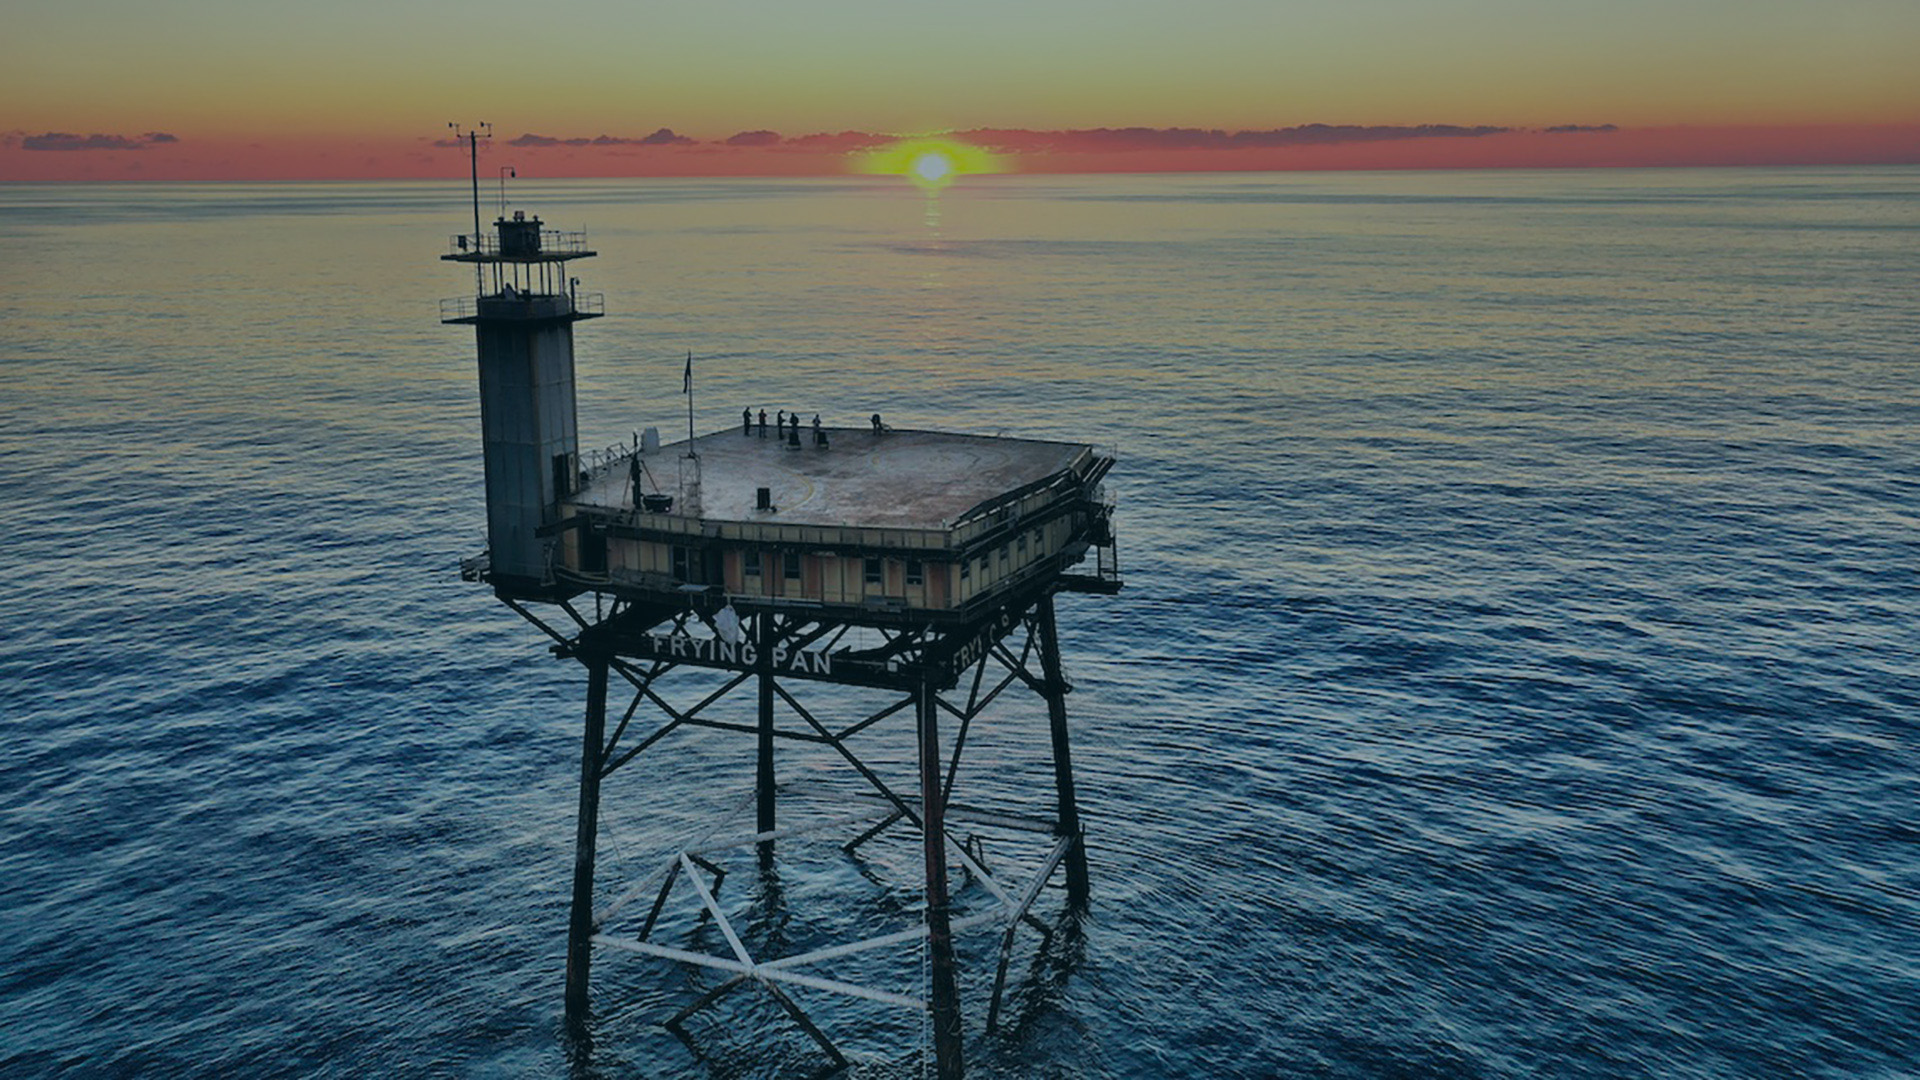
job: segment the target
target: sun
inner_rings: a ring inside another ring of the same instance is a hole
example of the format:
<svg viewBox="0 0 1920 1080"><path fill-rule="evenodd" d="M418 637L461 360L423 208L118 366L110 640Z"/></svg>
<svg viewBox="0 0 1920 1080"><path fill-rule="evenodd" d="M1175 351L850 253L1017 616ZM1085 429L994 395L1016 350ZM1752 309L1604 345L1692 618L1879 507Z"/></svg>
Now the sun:
<svg viewBox="0 0 1920 1080"><path fill-rule="evenodd" d="M965 175L1012 172L1011 160L958 140L939 138L912 138L901 140L853 155L849 166L853 171L870 174L905 176L930 194L936 193Z"/></svg>
<svg viewBox="0 0 1920 1080"><path fill-rule="evenodd" d="M953 179L956 170L953 161L943 150L926 150L915 156L910 166L910 175L914 181L924 187L943 187Z"/></svg>

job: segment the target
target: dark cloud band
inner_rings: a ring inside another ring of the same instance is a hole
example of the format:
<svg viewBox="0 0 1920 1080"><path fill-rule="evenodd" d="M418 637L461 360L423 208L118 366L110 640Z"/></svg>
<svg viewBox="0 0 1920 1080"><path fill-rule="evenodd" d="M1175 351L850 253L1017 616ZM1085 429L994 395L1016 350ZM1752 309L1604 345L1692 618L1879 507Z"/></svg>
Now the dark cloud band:
<svg viewBox="0 0 1920 1080"><path fill-rule="evenodd" d="M41 151L141 150L156 145L175 143L179 141L178 137L162 132L150 132L135 136L96 133L84 135L60 132L49 132L36 135L23 135L18 139L21 149Z"/></svg>
<svg viewBox="0 0 1920 1080"><path fill-rule="evenodd" d="M1505 126L1432 124L1412 125L1342 125L1308 124L1285 128L1231 131L1217 129L1125 127L1046 131L983 128L950 133L952 137L1005 152L1113 152L1149 150L1223 150L1364 143L1433 138L1475 138L1530 130ZM851 131L784 137L770 130L749 130L706 145L822 151L862 149L894 141L901 136ZM530 133L509 140L508 145L520 147L647 145L700 146L699 141L663 128L642 138L608 136L560 138ZM1541 129L1557 133L1614 132L1615 125L1574 125Z"/></svg>

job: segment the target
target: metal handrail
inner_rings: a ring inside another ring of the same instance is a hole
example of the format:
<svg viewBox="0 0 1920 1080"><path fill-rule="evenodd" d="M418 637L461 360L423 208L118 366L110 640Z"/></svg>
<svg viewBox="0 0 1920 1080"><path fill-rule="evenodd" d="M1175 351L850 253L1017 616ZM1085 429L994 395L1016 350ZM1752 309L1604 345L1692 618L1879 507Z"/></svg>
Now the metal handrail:
<svg viewBox="0 0 1920 1080"><path fill-rule="evenodd" d="M570 255L586 255L589 251L586 231L541 230L540 235L540 256ZM482 234L478 237L466 233L449 236L449 253L457 255L479 255L485 257L513 257L504 253L498 234Z"/></svg>
<svg viewBox="0 0 1920 1080"><path fill-rule="evenodd" d="M574 314L600 317L605 314L604 294L599 291L569 294L522 294L512 299L497 294L481 296L468 295L441 299L439 303L441 321L474 318L479 315L479 307L483 302L490 305L520 302L529 308L537 304L551 304L556 300L569 300L570 304L549 314L555 315Z"/></svg>
<svg viewBox="0 0 1920 1080"><path fill-rule="evenodd" d="M589 474L590 478L596 480L611 472L617 467L635 456L637 452L635 448L625 443L615 443L603 449L589 450L582 454L582 470Z"/></svg>

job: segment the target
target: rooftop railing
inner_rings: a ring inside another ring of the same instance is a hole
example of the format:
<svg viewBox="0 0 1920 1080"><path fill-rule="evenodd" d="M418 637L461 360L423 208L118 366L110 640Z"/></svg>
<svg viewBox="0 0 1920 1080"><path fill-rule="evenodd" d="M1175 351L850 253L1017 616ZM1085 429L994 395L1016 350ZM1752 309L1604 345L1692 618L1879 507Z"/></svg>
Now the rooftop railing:
<svg viewBox="0 0 1920 1080"><path fill-rule="evenodd" d="M517 294L511 297L498 295L452 297L439 300L440 318L443 323L475 318L482 315L502 317L554 317L572 314L587 316L602 316L605 310L603 292L567 294Z"/></svg>
<svg viewBox="0 0 1920 1080"><path fill-rule="evenodd" d="M516 236L509 241L513 248L503 249L500 235L483 233L477 238L472 234L455 234L449 238L449 254L457 256L510 257L525 254L546 258L569 257L580 257L593 254L587 245L586 231L541 230L539 234L540 242L539 252L524 252L517 250L524 241Z"/></svg>

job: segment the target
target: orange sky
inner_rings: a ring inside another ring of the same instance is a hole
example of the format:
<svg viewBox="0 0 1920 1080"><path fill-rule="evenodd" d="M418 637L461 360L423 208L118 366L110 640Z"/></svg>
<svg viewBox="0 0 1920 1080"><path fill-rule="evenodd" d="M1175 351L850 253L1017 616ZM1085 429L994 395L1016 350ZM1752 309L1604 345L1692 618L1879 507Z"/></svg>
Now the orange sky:
<svg viewBox="0 0 1920 1080"><path fill-rule="evenodd" d="M458 175L459 157L435 146L449 120L494 122L490 159L540 176L840 173L846 160L828 147L794 141L822 131L901 134L992 129L1028 171L1920 162L1920 4L1909 0L1612 0L1606 5L1534 0L1182 0L978 0L942 6L887 0L654 0L646 5L587 0L541 5L475 0L451 7L349 0L297 7L230 0L22 0L0 39L0 180L303 179ZM1206 141L1173 129L1296 134ZM1422 134L1420 124L1501 129L1495 132ZM778 132L769 145L727 145L749 131ZM1343 129L1338 138L1308 139L1299 130L1318 123ZM661 128L680 133L687 142L641 145ZM1140 128L1137 139L1087 133ZM1566 124L1617 130L1547 132ZM533 134L557 145L513 145Z"/></svg>

